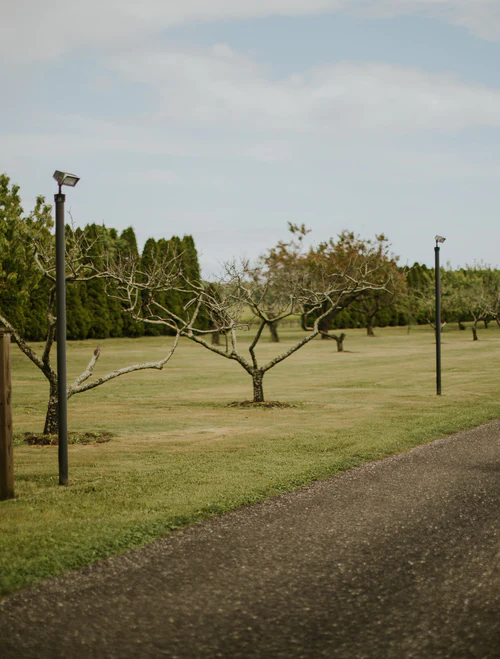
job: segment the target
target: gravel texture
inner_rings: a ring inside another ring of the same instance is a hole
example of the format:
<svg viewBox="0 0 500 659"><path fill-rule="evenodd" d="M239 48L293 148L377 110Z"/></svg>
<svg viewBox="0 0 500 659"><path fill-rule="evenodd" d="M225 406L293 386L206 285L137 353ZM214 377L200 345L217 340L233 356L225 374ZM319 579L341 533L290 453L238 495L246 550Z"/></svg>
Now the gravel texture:
<svg viewBox="0 0 500 659"><path fill-rule="evenodd" d="M190 528L146 548L74 572L17 593L0 602L0 654L2 658L138 658L155 657L190 658L218 657L349 658L500 658L500 420L381 461L370 463L299 491L271 499Z"/></svg>

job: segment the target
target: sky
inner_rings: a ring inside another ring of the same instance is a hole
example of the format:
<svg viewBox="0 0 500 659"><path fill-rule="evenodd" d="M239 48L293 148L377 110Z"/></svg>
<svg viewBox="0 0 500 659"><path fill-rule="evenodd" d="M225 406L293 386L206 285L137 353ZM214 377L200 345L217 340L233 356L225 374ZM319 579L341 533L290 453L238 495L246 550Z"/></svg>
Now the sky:
<svg viewBox="0 0 500 659"><path fill-rule="evenodd" d="M307 225L312 245L348 229L367 239L384 232L401 264L434 263L434 235L446 236L440 258L455 267L477 262L500 266L500 0L164 0L0 0L0 170L19 186L26 213L40 193L51 201L57 187L51 176L56 168L82 177L76 188L67 190L67 205L76 224L102 223L120 230L133 225L140 245L148 239L193 234L205 278L215 275L223 262L240 257L256 258L280 240L288 240L287 222Z"/></svg>

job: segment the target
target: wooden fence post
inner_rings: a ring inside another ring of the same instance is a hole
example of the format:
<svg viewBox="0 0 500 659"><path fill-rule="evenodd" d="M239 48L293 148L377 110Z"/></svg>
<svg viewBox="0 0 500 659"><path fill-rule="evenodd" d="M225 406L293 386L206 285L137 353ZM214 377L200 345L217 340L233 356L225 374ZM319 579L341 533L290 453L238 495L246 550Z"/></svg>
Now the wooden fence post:
<svg viewBox="0 0 500 659"><path fill-rule="evenodd" d="M12 392L11 383L10 360L10 333L0 327L0 501L12 498L14 497L13 443L12 412L11 398Z"/></svg>

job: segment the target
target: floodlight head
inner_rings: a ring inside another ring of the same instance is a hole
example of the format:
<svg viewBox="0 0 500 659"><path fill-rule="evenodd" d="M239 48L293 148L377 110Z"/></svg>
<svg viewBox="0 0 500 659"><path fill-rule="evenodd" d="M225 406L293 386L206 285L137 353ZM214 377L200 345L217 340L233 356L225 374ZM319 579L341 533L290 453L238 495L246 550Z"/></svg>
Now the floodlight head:
<svg viewBox="0 0 500 659"><path fill-rule="evenodd" d="M54 173L53 177L57 182L61 186L66 185L64 186L75 187L78 182L80 178L73 174L56 170Z"/></svg>
<svg viewBox="0 0 500 659"><path fill-rule="evenodd" d="M437 235L435 237L436 243L444 243L446 239L447 238Z"/></svg>

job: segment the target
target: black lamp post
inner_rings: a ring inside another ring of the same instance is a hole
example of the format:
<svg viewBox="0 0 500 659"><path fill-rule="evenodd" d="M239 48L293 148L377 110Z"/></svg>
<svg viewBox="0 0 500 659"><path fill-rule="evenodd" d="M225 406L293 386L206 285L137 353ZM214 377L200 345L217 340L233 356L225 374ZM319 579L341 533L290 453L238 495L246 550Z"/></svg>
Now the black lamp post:
<svg viewBox="0 0 500 659"><path fill-rule="evenodd" d="M55 170L53 177L59 185L59 192L54 195L56 230L56 313L57 317L56 326L57 350L58 402L58 445L59 485L68 485L68 446L67 423L67 394L66 357L66 289L65 266L65 227L64 214L65 196L61 191L62 185L74 187L80 179L75 175Z"/></svg>
<svg viewBox="0 0 500 659"><path fill-rule="evenodd" d="M437 395L441 395L441 312L440 289L440 249L439 244L445 243L445 238L437 235L435 237L436 242L435 249L435 306L436 326L435 330L436 334L436 381Z"/></svg>

